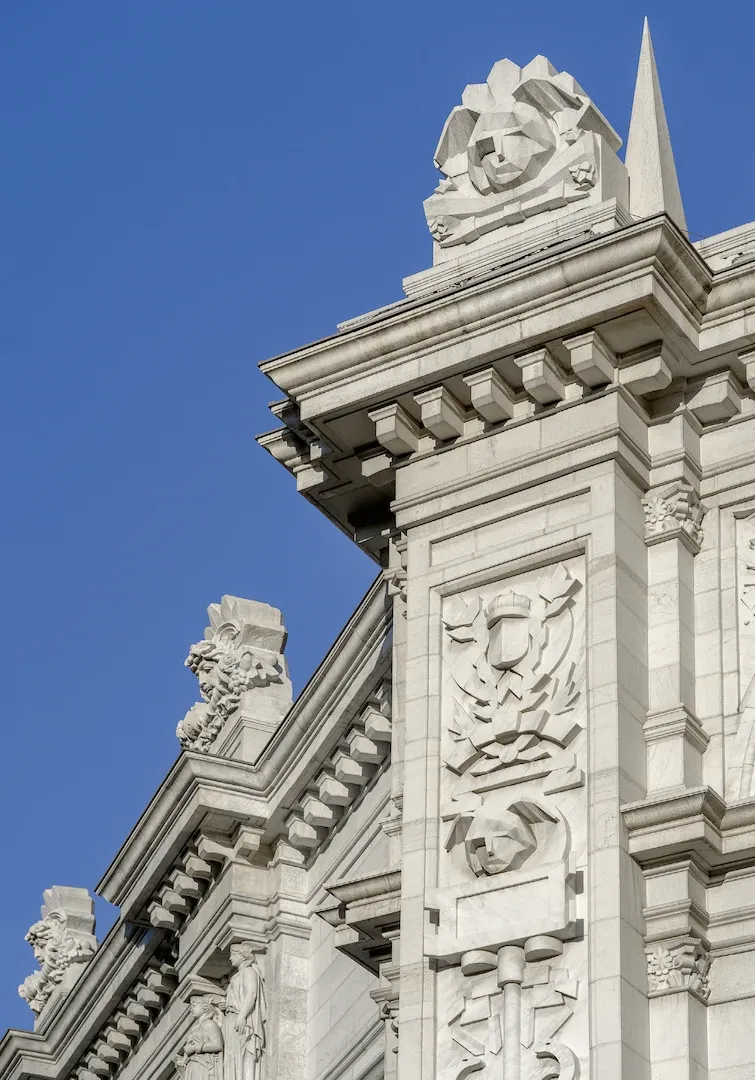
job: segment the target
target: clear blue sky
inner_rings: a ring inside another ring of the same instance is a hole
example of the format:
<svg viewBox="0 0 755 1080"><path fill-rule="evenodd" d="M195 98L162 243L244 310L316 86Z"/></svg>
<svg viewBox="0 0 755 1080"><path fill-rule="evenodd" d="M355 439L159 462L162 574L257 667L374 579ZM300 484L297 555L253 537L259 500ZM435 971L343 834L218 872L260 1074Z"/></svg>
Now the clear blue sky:
<svg viewBox="0 0 755 1080"><path fill-rule="evenodd" d="M302 686L375 574L373 565L295 493L292 479L253 442L254 433L273 427L265 406L277 394L256 370L256 361L331 332L338 321L400 297L402 277L430 264L430 244L420 204L436 184L431 155L445 117L466 83L484 80L492 63L505 55L523 64L540 52L579 80L625 136L643 15L649 13L690 229L704 236L755 218L751 116L755 9L743 3L711 5L677 0L469 5L458 2L266 2L259 0L70 0L54 3L7 0L0 5L0 236L3 482L3 752L0 764L5 877L0 899L0 1026L31 1026L31 1014L15 987L35 966L23 933L37 917L43 889L53 883L93 888L177 753L174 726L196 697L196 682L182 664L189 644L202 636L206 606L228 591L281 606L290 632L289 656L296 687ZM99 902L100 931L110 926L114 914Z"/></svg>

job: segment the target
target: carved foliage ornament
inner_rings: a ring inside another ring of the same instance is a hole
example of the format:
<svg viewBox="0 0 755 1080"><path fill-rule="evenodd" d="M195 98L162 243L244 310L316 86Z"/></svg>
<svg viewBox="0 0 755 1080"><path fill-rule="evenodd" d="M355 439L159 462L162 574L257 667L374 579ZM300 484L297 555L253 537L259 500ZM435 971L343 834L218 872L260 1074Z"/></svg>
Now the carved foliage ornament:
<svg viewBox="0 0 755 1080"><path fill-rule="evenodd" d="M230 715L239 707L243 694L248 690L284 681L281 654L265 649L254 648L248 643L259 629L252 620L255 610L259 605L233 597L224 597L221 605L212 605L209 611L211 623L205 633L205 640L191 646L185 665L197 676L203 701L194 704L177 727L176 733L184 749L207 753Z"/></svg>
<svg viewBox="0 0 755 1080"><path fill-rule="evenodd" d="M88 961L96 951L96 941L92 935L76 936L68 929L65 911L51 911L41 920L33 924L24 938L31 945L40 970L28 976L17 990L36 1015L41 1012L55 988L62 982L67 968Z"/></svg>
<svg viewBox="0 0 755 1080"><path fill-rule="evenodd" d="M706 510L692 486L684 481L675 481L663 487L650 491L643 500L643 506L645 510L645 538L648 544L656 543L667 538L669 534L680 534L688 540L696 552L700 549L703 539L702 525Z"/></svg>
<svg viewBox="0 0 755 1080"><path fill-rule="evenodd" d="M648 991L651 996L677 990L689 990L705 1001L709 998L710 992L708 977L711 961L708 951L698 939L690 937L669 943L657 943L646 950L648 969Z"/></svg>
<svg viewBox="0 0 755 1080"><path fill-rule="evenodd" d="M541 55L521 69L507 58L494 64L486 83L466 86L461 105L454 108L446 122L435 155L435 163L445 177L424 205L430 233L441 248L470 243L489 231L526 220L535 215L587 199L598 181L604 148L613 154L621 145L620 138L570 74L558 71Z"/></svg>

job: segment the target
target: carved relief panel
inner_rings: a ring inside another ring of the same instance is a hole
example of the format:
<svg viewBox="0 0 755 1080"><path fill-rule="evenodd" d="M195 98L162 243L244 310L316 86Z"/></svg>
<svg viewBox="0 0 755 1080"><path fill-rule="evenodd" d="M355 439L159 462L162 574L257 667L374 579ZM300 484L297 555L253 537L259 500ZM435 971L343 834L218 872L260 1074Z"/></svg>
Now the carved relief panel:
<svg viewBox="0 0 755 1080"><path fill-rule="evenodd" d="M755 512L736 520L737 589L739 649L739 722L736 734L729 747L729 763L727 779L727 793L729 798L748 798L755 793Z"/></svg>
<svg viewBox="0 0 755 1080"><path fill-rule="evenodd" d="M581 902L586 851L585 758L585 583L583 559L579 557L445 599L443 609L441 817L443 825L437 888L427 896L430 915L425 951L438 967L439 1036L438 1058L442 1080L459 1080L474 1073L512 1080L531 1077L568 1079L585 1074L587 1046L586 961Z"/></svg>

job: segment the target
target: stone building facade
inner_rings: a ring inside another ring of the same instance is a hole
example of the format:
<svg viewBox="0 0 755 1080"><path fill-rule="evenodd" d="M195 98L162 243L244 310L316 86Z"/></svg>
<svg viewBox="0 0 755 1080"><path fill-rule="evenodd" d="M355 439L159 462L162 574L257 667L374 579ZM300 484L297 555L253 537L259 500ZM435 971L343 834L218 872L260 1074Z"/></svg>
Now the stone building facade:
<svg viewBox="0 0 755 1080"><path fill-rule="evenodd" d="M305 690L292 702L281 613L267 605L229 596L210 607L208 631L187 657L202 698L178 726L181 753L96 889L121 912L104 942L94 938L91 898L84 889L52 887L29 937L39 968L20 989L35 1014L34 1032L10 1031L0 1047L0 1080L463 1080L752 1080L755 1070L755 224L692 243L688 237L649 33L645 30L626 157L618 136L580 85L540 56L522 68L502 59L483 83L467 87L443 129L435 157L442 179L424 204L434 248L433 267L404 281L405 299L342 325L335 335L261 365L284 396L272 409L278 426L258 440L295 477L297 489L377 562L378 578Z"/></svg>

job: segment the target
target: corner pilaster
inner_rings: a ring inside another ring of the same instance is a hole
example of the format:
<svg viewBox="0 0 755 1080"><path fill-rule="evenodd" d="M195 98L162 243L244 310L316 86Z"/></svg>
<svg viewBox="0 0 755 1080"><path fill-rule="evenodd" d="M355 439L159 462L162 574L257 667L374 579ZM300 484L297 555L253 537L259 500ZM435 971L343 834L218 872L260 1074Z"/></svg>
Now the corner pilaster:
<svg viewBox="0 0 755 1080"><path fill-rule="evenodd" d="M272 896L268 936L267 969L269 973L271 1016L266 1080L307 1080L307 995L309 984L309 942L311 923L307 910L307 874L302 853L285 840L280 840L275 847L270 867Z"/></svg>

